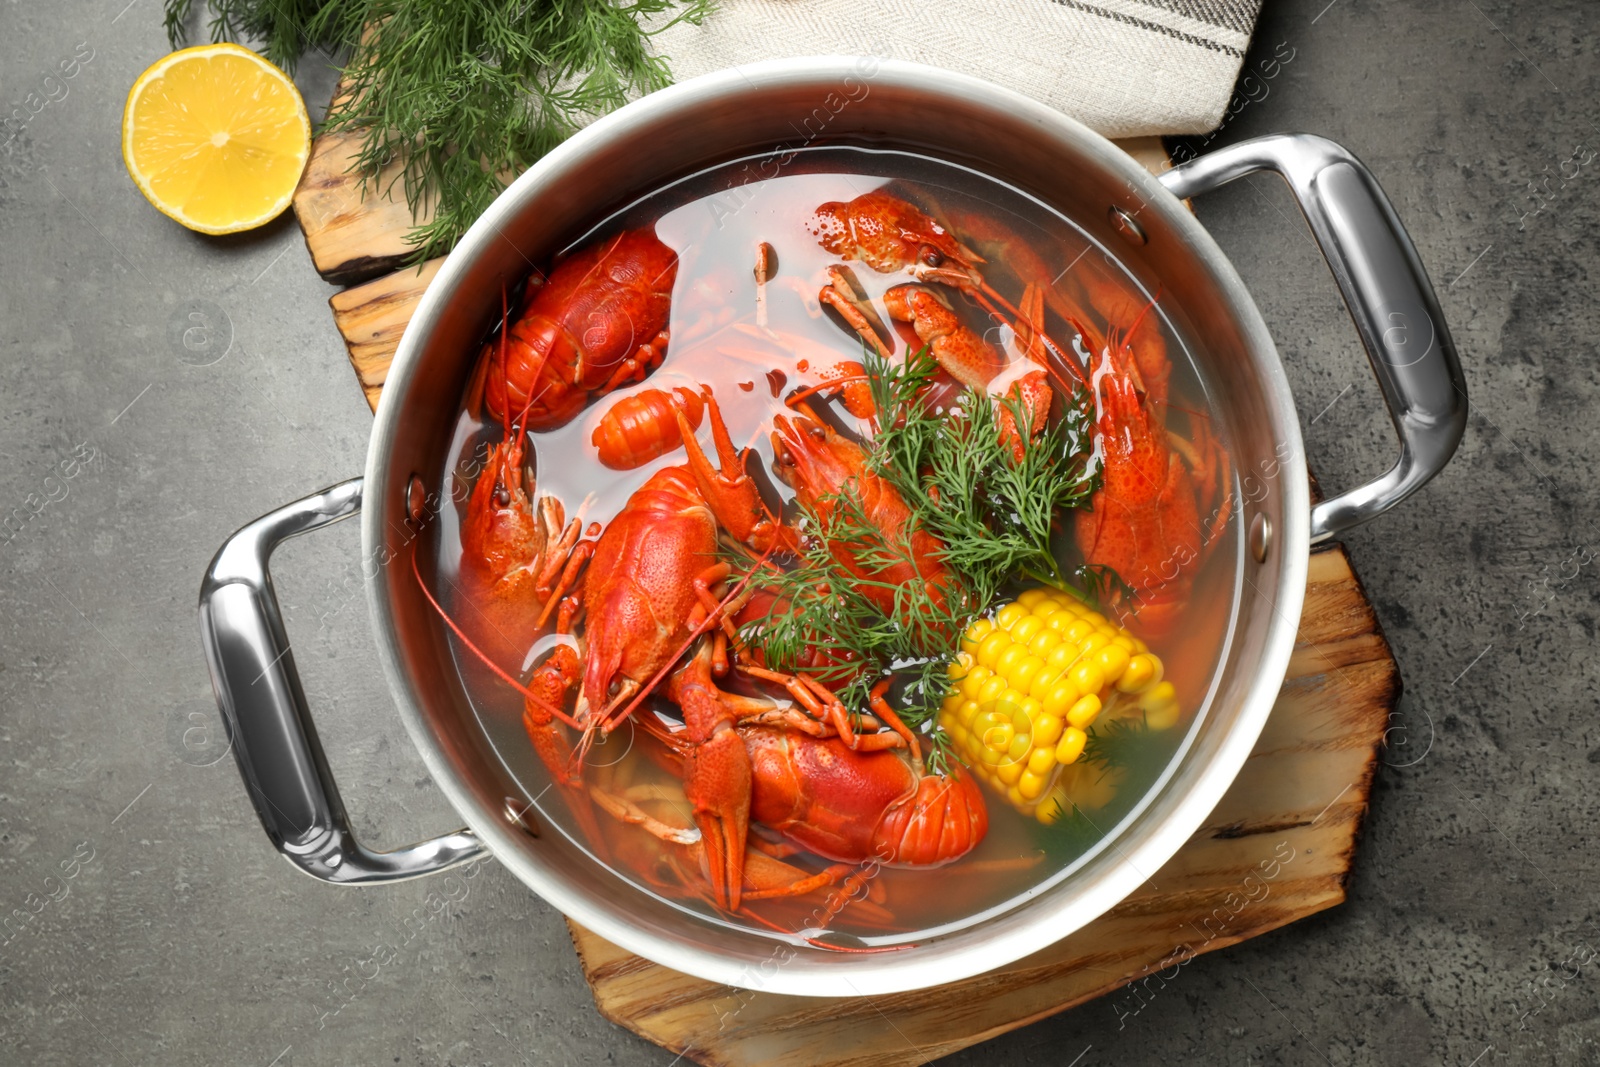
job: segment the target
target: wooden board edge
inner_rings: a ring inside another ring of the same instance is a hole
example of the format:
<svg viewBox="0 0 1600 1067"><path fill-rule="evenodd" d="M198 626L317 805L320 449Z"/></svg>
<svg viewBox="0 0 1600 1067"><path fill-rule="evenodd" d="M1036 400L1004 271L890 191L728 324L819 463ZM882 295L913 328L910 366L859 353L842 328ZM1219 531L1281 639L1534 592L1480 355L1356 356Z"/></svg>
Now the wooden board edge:
<svg viewBox="0 0 1600 1067"><path fill-rule="evenodd" d="M946 1042L927 1050L933 1053L934 1058L946 1056L1022 1028L1112 994L1158 974L1147 969L1145 974L1131 974L1124 980L1008 1023L1003 1023L960 1042ZM1343 903L1347 897L1343 878L1330 879L1326 895L1300 910L1240 930L1237 934L1218 937L1193 954L1194 959L1282 928Z"/></svg>
<svg viewBox="0 0 1600 1067"><path fill-rule="evenodd" d="M1069 998L1060 1003L994 1025L956 1039L907 1049L917 1055L898 1061L876 1052L871 1060L840 1059L827 1061L831 1064L870 1064L917 1063L946 1056L1107 996L1140 982L1161 981L1162 965L1173 959L1170 955L1119 977L1105 986ZM1341 875L1331 874L1309 880L1319 887L1312 891L1299 893L1300 901L1294 910L1272 915L1263 920L1210 940L1174 966L1185 965L1193 959L1282 928L1300 920L1335 907L1346 900L1345 878ZM700 1047L689 1041L674 1039L648 1024L649 1016L635 1020L596 996L596 1009L607 1021L681 1057L705 1067L737 1067L750 1061L737 1055L738 1045ZM568 933L588 981L594 982L590 975L605 968L592 962L584 940L599 937L568 919Z"/></svg>

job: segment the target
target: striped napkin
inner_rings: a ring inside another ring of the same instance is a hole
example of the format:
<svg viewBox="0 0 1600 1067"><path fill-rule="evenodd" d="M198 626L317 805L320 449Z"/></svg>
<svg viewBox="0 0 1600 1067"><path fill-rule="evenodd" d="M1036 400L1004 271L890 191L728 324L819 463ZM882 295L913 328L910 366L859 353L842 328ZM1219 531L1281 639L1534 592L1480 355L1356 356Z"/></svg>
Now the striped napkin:
<svg viewBox="0 0 1600 1067"><path fill-rule="evenodd" d="M1023 93L1072 116L1108 137L1204 133L1221 124L1262 0L938 0L916 4L902 0L721 0L700 27L681 22L656 36L655 45L680 81L711 71L766 59L823 54L866 54L918 62L978 76Z"/></svg>

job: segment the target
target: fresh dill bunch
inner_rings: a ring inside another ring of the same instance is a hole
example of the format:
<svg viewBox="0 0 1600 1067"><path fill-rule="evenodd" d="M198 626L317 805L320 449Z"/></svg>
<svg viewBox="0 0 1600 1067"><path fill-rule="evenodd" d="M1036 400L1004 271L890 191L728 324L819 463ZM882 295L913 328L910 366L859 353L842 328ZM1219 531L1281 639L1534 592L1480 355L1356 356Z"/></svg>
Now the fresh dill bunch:
<svg viewBox="0 0 1600 1067"><path fill-rule="evenodd" d="M212 40L252 40L260 42L260 52L271 62L292 74L302 54L313 48L331 49L341 43L332 37L312 35L312 21L329 0L208 0L209 28ZM186 24L194 0L165 0L164 26L170 45L176 49L186 38Z"/></svg>
<svg viewBox="0 0 1600 1067"><path fill-rule="evenodd" d="M698 22L710 9L710 0L434 0L209 0L212 37L263 39L268 58L289 70L308 47L347 49L350 57L342 72L343 92L329 109L323 131L359 130L363 139L352 166L367 188L389 196L398 182L418 225L407 236L417 262L447 252L509 182L588 120L671 82L666 62L646 48L661 15ZM193 0L166 0L166 28L176 48ZM400 165L377 186L382 170L394 161Z"/></svg>

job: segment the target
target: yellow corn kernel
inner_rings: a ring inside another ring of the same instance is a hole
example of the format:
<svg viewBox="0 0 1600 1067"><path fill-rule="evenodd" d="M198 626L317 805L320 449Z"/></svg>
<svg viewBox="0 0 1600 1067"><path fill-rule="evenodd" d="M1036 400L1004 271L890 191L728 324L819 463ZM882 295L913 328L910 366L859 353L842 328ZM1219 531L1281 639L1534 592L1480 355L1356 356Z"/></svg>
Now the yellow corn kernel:
<svg viewBox="0 0 1600 1067"><path fill-rule="evenodd" d="M994 624L989 619L983 618L972 623L964 635L961 642L961 648L966 655L975 655L980 644L994 629Z"/></svg>
<svg viewBox="0 0 1600 1067"><path fill-rule="evenodd" d="M1006 753L1008 761L1026 763L1033 746L1033 740L1030 734L1024 733L1018 733L1013 739Z"/></svg>
<svg viewBox="0 0 1600 1067"><path fill-rule="evenodd" d="M1042 824L1048 826L1058 821L1062 814L1066 797L1064 792L1058 784L1040 800L1033 813L1035 818Z"/></svg>
<svg viewBox="0 0 1600 1067"><path fill-rule="evenodd" d="M1098 693L1105 684L1105 674L1095 663L1085 660L1081 660L1069 670L1067 677L1081 694Z"/></svg>
<svg viewBox="0 0 1600 1067"><path fill-rule="evenodd" d="M1083 640L1096 630L1091 622L1080 618L1071 624L1064 632L1064 636L1068 642L1080 646Z"/></svg>
<svg viewBox="0 0 1600 1067"><path fill-rule="evenodd" d="M1007 799L1016 807L1020 809L1024 807L1028 802L1026 798L1017 786L1014 785L1006 790Z"/></svg>
<svg viewBox="0 0 1600 1067"><path fill-rule="evenodd" d="M1176 724L1179 716L1179 706L1174 702L1146 712L1146 723L1148 728L1155 731L1159 731L1169 729Z"/></svg>
<svg viewBox="0 0 1600 1067"><path fill-rule="evenodd" d="M1040 749L1052 749L1059 737L1063 726L1062 719L1044 712L1034 719L1032 735Z"/></svg>
<svg viewBox="0 0 1600 1067"><path fill-rule="evenodd" d="M1091 811L1103 808L1113 799L1126 778L1126 769L1118 768L1107 770L1092 765L1077 764L1061 769L1059 782L1065 789L1069 805Z"/></svg>
<svg viewBox="0 0 1600 1067"><path fill-rule="evenodd" d="M1038 798L1043 791L1047 782L1046 778L1031 771L1024 771L1017 783L1017 790L1024 800L1033 800Z"/></svg>
<svg viewBox="0 0 1600 1067"><path fill-rule="evenodd" d="M974 701L974 705L979 709L974 719L972 728L980 734L992 726L996 726L1010 721L1010 717L1002 710L998 709L991 703L984 704Z"/></svg>
<svg viewBox="0 0 1600 1067"><path fill-rule="evenodd" d="M1100 649L1090 660L1101 669L1104 678L1120 678L1126 670L1131 658L1129 651L1120 646L1115 641Z"/></svg>
<svg viewBox="0 0 1600 1067"><path fill-rule="evenodd" d="M1030 654L1024 644L1014 643L1005 647L994 660L992 666L996 674L1010 679L1015 669Z"/></svg>
<svg viewBox="0 0 1600 1067"><path fill-rule="evenodd" d="M1008 674L1014 687L1018 690L1025 693L1030 692L1032 680L1046 667L1044 660L1029 653L1023 657L1009 669ZM1024 647L1017 644L1017 648Z"/></svg>
<svg viewBox="0 0 1600 1067"><path fill-rule="evenodd" d="M997 629L986 636L980 644L976 656L979 663L983 666L991 669L995 668L998 658L1012 643L1009 635L1002 630Z"/></svg>
<svg viewBox="0 0 1600 1067"><path fill-rule="evenodd" d="M975 700L981 691L983 686L993 673L989 668L981 666L974 666L962 680L960 687L962 693L968 700Z"/></svg>
<svg viewBox="0 0 1600 1067"><path fill-rule="evenodd" d="M1009 687L1006 679L999 675L994 675L985 680L976 699L981 704L989 703L998 699L1006 692Z"/></svg>
<svg viewBox="0 0 1600 1067"><path fill-rule="evenodd" d="M1147 726L1153 730L1166 730L1176 724L1180 710L1175 690L1171 682L1163 681L1154 686L1145 694L1140 697L1139 704L1145 712Z"/></svg>
<svg viewBox="0 0 1600 1067"><path fill-rule="evenodd" d="M982 732L983 745L993 753L1002 755L1007 753L1015 735L1014 727L1008 721L990 725Z"/></svg>
<svg viewBox="0 0 1600 1067"><path fill-rule="evenodd" d="M1030 613L1017 621L1009 629L1013 639L1020 644L1026 645L1043 627L1043 621Z"/></svg>
<svg viewBox="0 0 1600 1067"><path fill-rule="evenodd" d="M1060 680L1063 672L1058 668L1053 668L1047 664L1032 678L1029 690L1030 695L1042 701Z"/></svg>
<svg viewBox="0 0 1600 1067"><path fill-rule="evenodd" d="M1077 658L1079 651L1078 646L1070 641L1063 641L1045 657L1047 666L1059 671L1064 671Z"/></svg>
<svg viewBox="0 0 1600 1067"><path fill-rule="evenodd" d="M1000 764L996 769L996 776L1007 786L1014 786L1026 768L1023 763L1006 761Z"/></svg>
<svg viewBox="0 0 1600 1067"><path fill-rule="evenodd" d="M1082 753L1087 742L1087 734L1082 730L1075 727L1068 727L1063 733L1056 747L1055 754L1058 763L1065 764L1074 763Z"/></svg>
<svg viewBox="0 0 1600 1067"><path fill-rule="evenodd" d="M1085 730L1096 721L1102 710L1102 703L1099 697L1093 693L1089 693L1077 700L1067 712L1066 720L1069 725L1080 730Z"/></svg>
<svg viewBox="0 0 1600 1067"><path fill-rule="evenodd" d="M1028 643L1029 652L1042 659L1048 656L1055 648L1061 644L1062 639L1057 632L1048 628L1041 628Z"/></svg>
<svg viewBox="0 0 1600 1067"><path fill-rule="evenodd" d="M1056 685L1042 701L1043 710L1046 714L1059 718L1063 718L1066 712L1078 698L1079 692L1069 681L1063 680Z"/></svg>
<svg viewBox="0 0 1600 1067"><path fill-rule="evenodd" d="M1140 698L1141 705L1153 706L1165 703L1177 704L1177 697L1175 688L1170 681L1161 681L1148 689Z"/></svg>
<svg viewBox="0 0 1600 1067"><path fill-rule="evenodd" d="M1028 609L1017 603L1012 603L1004 606L995 613L995 625L1001 629L1009 631L1016 621L1028 614Z"/></svg>
<svg viewBox="0 0 1600 1067"><path fill-rule="evenodd" d="M1137 693L1150 685L1156 678L1157 662L1148 653L1139 653L1131 657L1128 666L1122 676L1118 679L1116 687L1122 692Z"/></svg>
<svg viewBox="0 0 1600 1067"><path fill-rule="evenodd" d="M987 748L986 736L992 730L1008 724L1009 720L1005 715L996 713L992 711L980 711L974 718L969 728L981 748Z"/></svg>
<svg viewBox="0 0 1600 1067"><path fill-rule="evenodd" d="M956 719L963 727L969 727L978 714L979 706L976 701L966 699L961 702L956 713Z"/></svg>
<svg viewBox="0 0 1600 1067"><path fill-rule="evenodd" d="M1028 757L1026 766L1029 773L1039 776L1047 775L1057 765L1053 749L1041 746L1035 747Z"/></svg>
<svg viewBox="0 0 1600 1067"><path fill-rule="evenodd" d="M1017 603L1027 608L1036 610L1040 602L1049 599L1050 595L1048 590L1036 587L1025 591L1016 598Z"/></svg>

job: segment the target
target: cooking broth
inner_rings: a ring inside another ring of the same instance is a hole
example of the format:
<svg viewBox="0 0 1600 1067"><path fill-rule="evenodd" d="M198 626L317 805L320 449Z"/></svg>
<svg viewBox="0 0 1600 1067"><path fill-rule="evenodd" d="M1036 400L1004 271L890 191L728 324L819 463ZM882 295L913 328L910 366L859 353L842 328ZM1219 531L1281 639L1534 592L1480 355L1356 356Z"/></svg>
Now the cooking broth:
<svg viewBox="0 0 1600 1067"><path fill-rule="evenodd" d="M736 447L751 449L745 465L774 509L792 520L794 491L773 476L773 416L795 414L785 401L838 362L862 360L863 341L817 299L839 257L821 247L806 225L817 205L882 189L916 203L982 252L984 278L1015 303L1026 281L1124 294L1131 315L1146 314L1172 365L1165 424L1192 442L1213 423L1214 406L1166 309L1068 218L1019 191L959 165L899 152L833 147L796 152L773 179L750 181L752 174L772 172L772 160L735 160L651 192L578 238L573 250L631 228L648 227L678 256L666 359L648 378L598 397L564 427L528 435L526 461L539 495L559 499L592 539L654 472L686 462L681 447L630 471L602 466L591 442L599 421L619 398L650 389L711 386ZM1238 600L1240 540L1232 514L1234 474L1224 467L1215 513L1199 513L1203 544L1192 591L1175 624L1149 640L1177 694L1177 722L1145 733L1112 764L1080 762L1064 769L1058 788L1078 809L1049 826L985 784L988 833L969 854L935 870L869 866L852 901L818 929L831 889L791 899L747 901L738 914L717 909L691 854L601 810L577 811L535 752L523 727L523 698L458 640L453 645L462 680L483 729L547 829L565 832L624 882L708 918L779 938L805 937L840 944L893 944L978 922L1055 883L1101 848L1143 803L1206 713ZM469 495L503 429L478 400L481 379L468 389L446 473L455 501L441 516L437 581L447 608L458 620L483 613L461 590L462 527ZM652 755L661 744L630 722L588 752L583 781L632 798L637 810L670 825L694 826L679 778ZM521 680L557 646L578 644L546 628L531 641L489 643L484 651ZM1018 338L957 293L952 308L991 344L1006 351ZM865 299L881 309L885 292L910 278L850 262ZM841 431L869 438L873 425L820 396L810 400ZM1046 332L1086 361L1090 354L1054 305L1046 309ZM681 716L663 696L651 695L634 714L675 726ZM755 250L764 241L776 254L776 270L763 286L754 275ZM1069 515L1056 542L1066 572L1079 563ZM787 701L784 691L729 676L723 687ZM809 874L832 862L803 852L783 860ZM714 460L708 418L696 436ZM893 360L902 361L910 346L901 332Z"/></svg>

